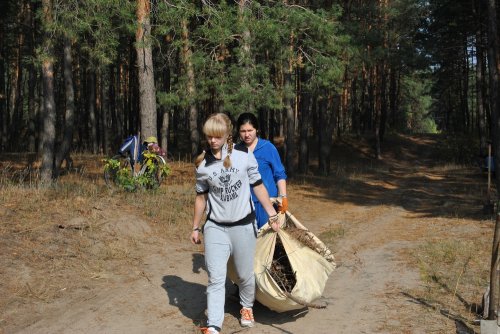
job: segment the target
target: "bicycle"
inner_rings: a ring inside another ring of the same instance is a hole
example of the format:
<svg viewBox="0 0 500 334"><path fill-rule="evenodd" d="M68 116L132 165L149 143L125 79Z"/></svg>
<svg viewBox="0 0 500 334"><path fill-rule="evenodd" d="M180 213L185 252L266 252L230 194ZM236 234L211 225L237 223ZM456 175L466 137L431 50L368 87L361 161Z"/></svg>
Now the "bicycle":
<svg viewBox="0 0 500 334"><path fill-rule="evenodd" d="M121 187L129 191L133 191L140 187L148 189L155 189L159 187L164 179L170 172L170 168L167 164L163 156L145 150L142 154L141 162L134 162L132 158L129 154L117 154L110 158L105 160L104 173L104 177L106 185L111 188L117 187Z"/></svg>

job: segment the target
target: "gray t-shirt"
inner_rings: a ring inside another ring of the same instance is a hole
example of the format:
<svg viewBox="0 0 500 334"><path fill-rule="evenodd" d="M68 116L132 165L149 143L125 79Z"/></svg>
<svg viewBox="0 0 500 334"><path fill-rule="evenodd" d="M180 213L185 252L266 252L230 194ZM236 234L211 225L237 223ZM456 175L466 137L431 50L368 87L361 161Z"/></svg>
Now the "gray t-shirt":
<svg viewBox="0 0 500 334"><path fill-rule="evenodd" d="M196 192L199 194L208 193L207 214L207 219L218 223L229 224L240 221L245 218L254 211L249 188L258 185L262 183L261 177L258 170L258 165L253 153L248 151L247 147L234 148L231 157L231 167L227 168L223 167L223 162L227 154L227 145L223 145L221 160L215 158L210 150L206 151L205 158L196 169Z"/></svg>

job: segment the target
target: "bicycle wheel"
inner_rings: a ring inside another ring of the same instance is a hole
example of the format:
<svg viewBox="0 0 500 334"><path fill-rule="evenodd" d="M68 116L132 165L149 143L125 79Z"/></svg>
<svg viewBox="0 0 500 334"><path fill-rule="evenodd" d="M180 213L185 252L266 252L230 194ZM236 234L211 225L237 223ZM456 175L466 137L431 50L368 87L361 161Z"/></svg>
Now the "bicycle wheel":
<svg viewBox="0 0 500 334"><path fill-rule="evenodd" d="M142 182L141 182L143 186L149 189L156 189L161 185L163 178L162 174L163 166L166 165L165 159L162 156L156 155L154 157L150 157L144 160L141 167L140 171L137 176L141 179L142 177Z"/></svg>
<svg viewBox="0 0 500 334"><path fill-rule="evenodd" d="M104 169L104 176L105 182L108 187L116 187L119 183L119 177L123 176L127 177L131 179L132 177L132 169L129 158L125 156L121 155L116 155L109 159Z"/></svg>
<svg viewBox="0 0 500 334"><path fill-rule="evenodd" d="M157 156L156 163L157 167L155 173L155 179L157 180L158 186L162 183L163 179L162 170L164 165L166 165L166 163L165 159L161 156Z"/></svg>

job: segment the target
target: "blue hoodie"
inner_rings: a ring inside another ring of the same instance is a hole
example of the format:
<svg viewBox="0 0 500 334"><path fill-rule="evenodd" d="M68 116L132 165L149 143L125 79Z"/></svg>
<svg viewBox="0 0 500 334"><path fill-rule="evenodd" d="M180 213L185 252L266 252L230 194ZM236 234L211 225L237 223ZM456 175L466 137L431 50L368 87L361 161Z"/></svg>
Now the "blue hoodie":
<svg viewBox="0 0 500 334"><path fill-rule="evenodd" d="M258 163L258 169L264 184L268 192L270 197L277 197L278 193L277 182L280 180L286 180L287 176L276 147L269 141L265 139L259 138L253 153ZM268 215L257 199L252 189L251 193L256 212L258 229L268 222ZM236 146L245 146L245 143L240 143Z"/></svg>

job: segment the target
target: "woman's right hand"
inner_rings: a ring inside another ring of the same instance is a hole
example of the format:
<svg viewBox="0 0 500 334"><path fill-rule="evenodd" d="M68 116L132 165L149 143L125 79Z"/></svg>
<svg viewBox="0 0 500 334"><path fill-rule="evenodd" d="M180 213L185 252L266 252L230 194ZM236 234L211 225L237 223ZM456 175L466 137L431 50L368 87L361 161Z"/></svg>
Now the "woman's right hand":
<svg viewBox="0 0 500 334"><path fill-rule="evenodd" d="M200 234L201 232L198 230L193 230L191 236L191 242L194 244L199 244L201 243Z"/></svg>
<svg viewBox="0 0 500 334"><path fill-rule="evenodd" d="M279 219L277 214L274 215L269 217L268 223L272 229L276 232L280 229Z"/></svg>

